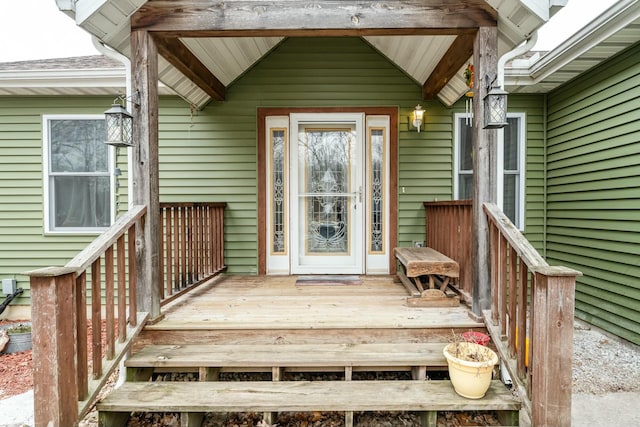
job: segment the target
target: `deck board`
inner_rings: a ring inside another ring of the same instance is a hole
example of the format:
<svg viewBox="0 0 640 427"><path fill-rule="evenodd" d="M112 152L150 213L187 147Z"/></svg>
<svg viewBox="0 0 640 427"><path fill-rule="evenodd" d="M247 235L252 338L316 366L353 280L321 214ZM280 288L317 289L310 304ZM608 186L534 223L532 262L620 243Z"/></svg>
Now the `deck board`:
<svg viewBox="0 0 640 427"><path fill-rule="evenodd" d="M204 367L234 367L238 368L253 367L353 367L360 366L377 367L381 366L392 367L431 366L446 367L447 363L443 353L444 343L409 343L401 344L378 343L374 344L310 344L306 345L286 344L256 345L252 344L220 345L192 345L188 346L170 345L149 346L136 353L126 361L126 367L179 367L183 368Z"/></svg>
<svg viewBox="0 0 640 427"><path fill-rule="evenodd" d="M235 382L160 382L126 383L96 405L99 411L127 412L132 411L161 412L179 411L192 412L243 412L248 410L260 412L291 411L370 411L387 410L391 411L418 410L431 411L450 410L519 410L520 404L499 381L494 381L483 399L467 399L457 395L448 381L410 381L341 381L325 382L321 381Z"/></svg>
<svg viewBox="0 0 640 427"><path fill-rule="evenodd" d="M406 299L407 295L403 285L391 276L362 276L360 286L296 286L296 276L229 276L221 278L190 293L163 309L164 319L154 325L147 326L147 330L231 330L252 329L256 330L345 329L460 328L483 328L483 324L472 320L467 307L463 305L456 307L408 307Z"/></svg>

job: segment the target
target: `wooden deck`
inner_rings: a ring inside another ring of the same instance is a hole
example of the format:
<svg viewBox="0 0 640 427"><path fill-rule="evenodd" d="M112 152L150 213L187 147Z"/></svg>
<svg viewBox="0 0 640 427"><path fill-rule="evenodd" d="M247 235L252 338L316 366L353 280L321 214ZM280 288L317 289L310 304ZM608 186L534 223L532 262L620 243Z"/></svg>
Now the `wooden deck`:
<svg viewBox="0 0 640 427"><path fill-rule="evenodd" d="M471 400L456 395L448 379L441 379L448 368L442 350L452 333L470 330L486 331L484 324L473 321L467 307L410 307L407 301L410 296L403 284L393 276L364 276L342 282L306 281L302 284L295 276L228 276L214 279L163 307L163 319L146 326L135 342L133 354L125 361L128 382L98 403L100 427L123 426L131 411L161 411L178 412L183 426L200 426L205 412L262 412L268 423L281 411L344 411L345 427L354 427L354 411L420 411L423 426L437 426L437 411L496 411L504 421L503 426L516 424L521 403L498 381L494 381L485 399ZM372 381L353 374L357 372L409 371L411 380ZM199 382L152 381L154 375L168 372L194 373ZM264 373L257 380L233 382L220 375L227 372ZM325 380L301 381L292 376L294 372L334 373Z"/></svg>
<svg viewBox="0 0 640 427"><path fill-rule="evenodd" d="M230 276L218 278L165 307L163 320L147 326L138 341L144 344L188 344L216 342L220 344L319 343L336 343L407 342L446 341L452 330L484 330L484 324L473 321L466 306L438 308L408 307L407 301L408 294L404 286L392 276L361 276L359 285L296 284L296 276Z"/></svg>

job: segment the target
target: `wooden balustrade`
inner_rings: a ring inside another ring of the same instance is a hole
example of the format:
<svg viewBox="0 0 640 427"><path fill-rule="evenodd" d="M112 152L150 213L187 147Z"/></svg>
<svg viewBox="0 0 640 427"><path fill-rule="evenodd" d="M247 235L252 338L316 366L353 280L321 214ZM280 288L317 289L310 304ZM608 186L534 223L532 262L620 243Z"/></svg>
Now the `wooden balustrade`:
<svg viewBox="0 0 640 427"><path fill-rule="evenodd" d="M454 260L460 265L460 275L457 282L463 301L471 302L472 286L472 200L459 200L456 201L424 202L426 217L426 245Z"/></svg>
<svg viewBox="0 0 640 427"><path fill-rule="evenodd" d="M161 227L160 245L161 243L160 280L163 285L161 290L162 304L166 304L192 287L204 282L226 269L224 262L224 210L227 203L212 203L205 202L201 203L160 203Z"/></svg>
<svg viewBox="0 0 640 427"><path fill-rule="evenodd" d="M35 427L75 425L89 410L98 393L120 361L146 320L147 313L137 313L136 294L136 252L135 229L142 226L146 212L146 206L135 206L112 226L63 267L51 267L29 272L32 310L34 390L35 407L34 421ZM87 313L91 314L91 333L88 337ZM89 279L91 292L87 296L87 283ZM103 329L103 315L106 321Z"/></svg>
<svg viewBox="0 0 640 427"><path fill-rule="evenodd" d="M529 397L523 403L534 426L570 427L571 423L571 399L575 278L582 273L569 268L549 266L527 240L495 204L484 204L484 210L488 218L490 234L491 261L492 302L491 311L484 313L487 324L495 343L515 385L522 396Z"/></svg>

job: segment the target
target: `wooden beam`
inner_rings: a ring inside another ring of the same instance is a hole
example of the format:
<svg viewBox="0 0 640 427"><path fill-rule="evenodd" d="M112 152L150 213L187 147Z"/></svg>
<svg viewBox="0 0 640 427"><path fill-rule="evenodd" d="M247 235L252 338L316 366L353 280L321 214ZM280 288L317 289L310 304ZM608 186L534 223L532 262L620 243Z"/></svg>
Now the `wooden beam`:
<svg viewBox="0 0 640 427"><path fill-rule="evenodd" d="M177 69L215 100L222 101L225 99L225 87L191 51L179 40L175 38L160 36L156 36L155 38L159 54L163 57Z"/></svg>
<svg viewBox="0 0 640 427"><path fill-rule="evenodd" d="M484 123L484 110L483 99L487 92L485 76L493 80L497 75L497 50L498 36L497 27L483 27L478 30L474 43L474 63L473 134L473 184L474 188L473 205L473 225L472 229L473 239L472 255L473 261L473 313L478 316L482 316L482 311L491 308L490 253L488 220L483 210L484 203L496 203L497 165L497 129L483 129Z"/></svg>
<svg viewBox="0 0 640 427"><path fill-rule="evenodd" d="M437 65L423 86L423 98L426 100L431 100L443 89L455 74L467 61L473 53L473 48L475 37L475 35L459 35L450 46L446 53Z"/></svg>
<svg viewBox="0 0 640 427"><path fill-rule="evenodd" d="M148 31L175 31L179 32L198 31L258 31L270 30L283 31L306 30L342 30L359 31L371 29L383 30L428 28L451 31L497 25L497 11L487 4L486 0L468 0L464 2L456 0L398 0L385 2L353 0L318 0L314 1L282 0L268 2L257 0L229 0L224 2L215 0L150 0L131 17L131 29L144 29Z"/></svg>
<svg viewBox="0 0 640 427"><path fill-rule="evenodd" d="M159 232L160 228L158 136L158 56L156 42L147 31L132 31L131 40L132 90L139 95L137 102L133 104L134 121L133 126L134 146L131 150L132 157L133 187L132 202L136 204L148 206L143 227L136 227L135 241L137 273L137 306L139 311L144 311L150 313L150 319L154 319L160 315L160 293L159 268Z"/></svg>

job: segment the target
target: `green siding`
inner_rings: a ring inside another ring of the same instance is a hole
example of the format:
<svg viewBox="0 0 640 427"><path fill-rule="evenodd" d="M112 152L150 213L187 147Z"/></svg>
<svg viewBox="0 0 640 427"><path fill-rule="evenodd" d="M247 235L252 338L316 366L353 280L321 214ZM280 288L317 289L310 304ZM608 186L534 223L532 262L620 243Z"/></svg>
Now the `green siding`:
<svg viewBox="0 0 640 427"><path fill-rule="evenodd" d="M640 345L640 231L640 121L637 116L640 103L640 43L606 63L575 79L549 95L548 149L548 192L547 255L552 263L567 265L583 272L585 276L577 278L576 293L576 316L635 343Z"/></svg>
<svg viewBox="0 0 640 427"><path fill-rule="evenodd" d="M16 278L18 287L25 289L24 296L12 304L27 303L29 296L29 279L23 273L27 271L47 266L62 266L94 239L97 235L44 235L43 196L42 114L102 114L109 106L113 98L87 97L1 97L0 102L0 278ZM123 192L127 189L125 182Z"/></svg>

